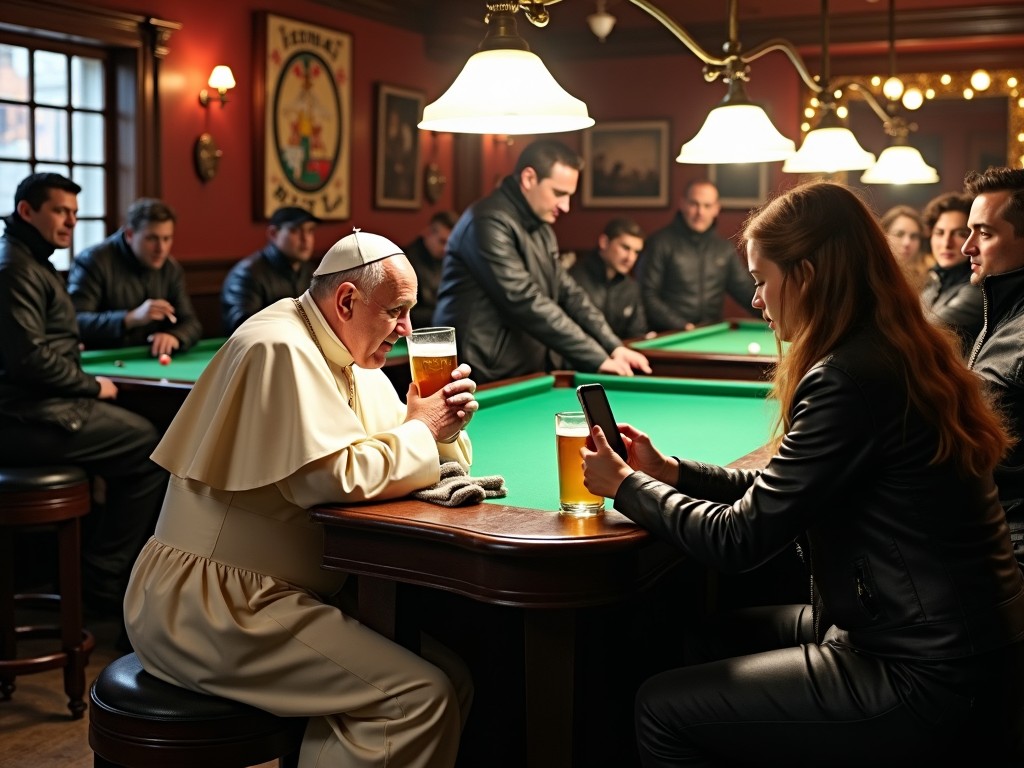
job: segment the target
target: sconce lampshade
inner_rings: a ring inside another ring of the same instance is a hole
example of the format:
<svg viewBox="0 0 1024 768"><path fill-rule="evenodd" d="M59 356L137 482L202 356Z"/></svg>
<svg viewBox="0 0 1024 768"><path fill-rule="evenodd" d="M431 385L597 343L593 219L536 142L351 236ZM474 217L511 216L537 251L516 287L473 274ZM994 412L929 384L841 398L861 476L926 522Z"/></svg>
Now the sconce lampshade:
<svg viewBox="0 0 1024 768"><path fill-rule="evenodd" d="M832 111L825 113L819 126L807 134L799 151L785 161L782 170L789 173L823 173L830 174L844 171L868 169L875 161L875 155L863 149L852 132L847 128L839 124Z"/></svg>
<svg viewBox="0 0 1024 768"><path fill-rule="evenodd" d="M895 144L883 150L875 164L868 168L861 177L862 183L881 184L906 184L935 183L940 180L935 168L927 165L917 148L904 144Z"/></svg>
<svg viewBox="0 0 1024 768"><path fill-rule="evenodd" d="M593 34L602 42L609 36L617 21L616 17L604 10L603 5L599 5L599 10L595 13L588 15L587 20L588 25Z"/></svg>
<svg viewBox="0 0 1024 768"><path fill-rule="evenodd" d="M460 74L444 94L425 108L418 128L432 131L483 134L538 134L579 130L592 126L595 122L589 115L585 103L571 96L558 84L537 55L529 51L499 49L480 51L470 57Z"/></svg>
<svg viewBox="0 0 1024 768"><path fill-rule="evenodd" d="M683 144L676 161L680 163L709 164L767 162L785 160L795 152L795 143L777 131L762 107L751 103L727 104L723 103L711 110L698 134L691 140Z"/></svg>
<svg viewBox="0 0 1024 768"><path fill-rule="evenodd" d="M237 85L230 67L225 65L218 65L213 68L208 81L208 86L222 92L233 88Z"/></svg>

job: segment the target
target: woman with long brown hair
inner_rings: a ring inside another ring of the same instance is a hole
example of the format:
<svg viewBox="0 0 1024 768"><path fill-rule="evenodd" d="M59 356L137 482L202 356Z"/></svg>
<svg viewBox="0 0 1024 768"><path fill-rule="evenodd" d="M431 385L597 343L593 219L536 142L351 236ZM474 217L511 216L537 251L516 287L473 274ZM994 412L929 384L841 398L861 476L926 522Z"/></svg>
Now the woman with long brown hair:
<svg viewBox="0 0 1024 768"><path fill-rule="evenodd" d="M840 184L805 184L780 196L752 216L743 231L749 270L754 280L754 305L788 347L773 376L780 414L773 456L761 472L725 469L665 456L644 433L626 423L618 426L628 446L628 464L611 451L599 427L592 434L595 450L583 450L587 488L615 500L614 508L680 548L684 554L722 572L755 568L797 540L811 572L811 605L749 609L711 621L702 638L703 662L656 675L639 690L636 707L637 740L643 766L780 765L864 766L905 763L980 764L1024 758L1024 581L1013 558L1005 519L997 501L991 470L1011 442L959 355L954 336L929 324L873 215L858 197Z"/></svg>

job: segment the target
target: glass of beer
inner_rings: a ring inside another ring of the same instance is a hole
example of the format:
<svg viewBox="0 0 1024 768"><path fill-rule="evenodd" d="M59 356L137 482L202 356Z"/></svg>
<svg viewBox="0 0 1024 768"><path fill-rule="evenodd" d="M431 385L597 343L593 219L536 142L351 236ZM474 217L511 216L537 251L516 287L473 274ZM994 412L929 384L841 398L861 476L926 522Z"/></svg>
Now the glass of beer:
<svg viewBox="0 0 1024 768"><path fill-rule="evenodd" d="M580 450L585 444L590 429L583 412L561 412L555 414L555 427L559 485L560 509L562 513L578 517L589 517L601 513L604 508L604 498L591 493L584 487L582 464Z"/></svg>
<svg viewBox="0 0 1024 768"><path fill-rule="evenodd" d="M436 392L452 381L451 373L458 366L454 327L429 327L413 330L408 338L407 343L412 379L417 384L421 396L426 397Z"/></svg>

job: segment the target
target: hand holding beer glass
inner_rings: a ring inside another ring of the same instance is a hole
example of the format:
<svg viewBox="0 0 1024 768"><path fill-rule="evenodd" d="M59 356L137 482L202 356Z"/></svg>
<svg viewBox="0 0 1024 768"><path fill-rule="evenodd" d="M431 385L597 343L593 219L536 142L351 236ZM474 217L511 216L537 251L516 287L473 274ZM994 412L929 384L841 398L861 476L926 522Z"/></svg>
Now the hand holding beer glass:
<svg viewBox="0 0 1024 768"><path fill-rule="evenodd" d="M589 517L601 513L604 508L604 498L590 493L584 485L582 463L580 452L585 445L589 430L588 422L583 412L561 412L555 414L556 447L558 462L560 509L562 513L576 517Z"/></svg>
<svg viewBox="0 0 1024 768"><path fill-rule="evenodd" d="M412 380L418 385L420 396L426 397L435 393L452 381L451 375L458 365L455 338L455 329L451 327L430 327L413 330L407 341Z"/></svg>

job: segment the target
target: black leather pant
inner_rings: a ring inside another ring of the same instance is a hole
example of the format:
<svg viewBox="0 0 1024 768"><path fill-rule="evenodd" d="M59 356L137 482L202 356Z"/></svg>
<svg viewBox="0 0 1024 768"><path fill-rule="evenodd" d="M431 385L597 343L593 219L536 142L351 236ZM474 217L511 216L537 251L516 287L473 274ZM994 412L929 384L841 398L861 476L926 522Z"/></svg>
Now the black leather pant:
<svg viewBox="0 0 1024 768"><path fill-rule="evenodd" d="M813 644L810 605L747 609L715 619L688 648L692 658L716 659L659 674L646 682L637 694L635 716L638 747L645 768L669 766L848 766L875 768L888 765L1024 765L1024 642L976 657L937 662L901 661L876 657L826 640L821 645Z"/></svg>
<svg viewBox="0 0 1024 768"><path fill-rule="evenodd" d="M0 443L0 462L11 465L71 464L80 466L90 474L103 477L106 483L106 502L97 518L91 514L84 527L87 532L83 545L83 593L93 604L118 612L135 558L153 531L166 489L167 473L149 458L160 438L149 420L123 408L101 401L96 403L81 429L73 433L53 424L29 423L0 416L0 425L4 438Z"/></svg>

